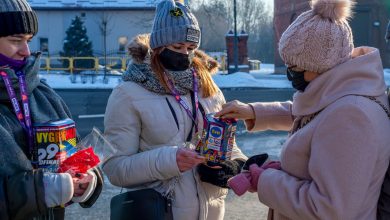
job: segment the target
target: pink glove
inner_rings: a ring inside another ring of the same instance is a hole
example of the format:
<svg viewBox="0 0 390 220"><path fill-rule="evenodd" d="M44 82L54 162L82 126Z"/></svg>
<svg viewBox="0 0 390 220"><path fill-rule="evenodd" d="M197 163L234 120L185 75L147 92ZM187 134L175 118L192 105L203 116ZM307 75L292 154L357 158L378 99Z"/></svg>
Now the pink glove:
<svg viewBox="0 0 390 220"><path fill-rule="evenodd" d="M244 194L251 186L251 175L249 171L243 171L243 172L229 179L228 182L227 181L229 187L233 190L236 195L240 196Z"/></svg>
<svg viewBox="0 0 390 220"><path fill-rule="evenodd" d="M229 179L228 183L229 187L233 190L235 194L239 196L243 195L246 191L255 192L257 192L257 185L261 174L264 170L269 168L274 169L281 169L281 166L279 161L271 161L261 167L255 164L250 165L249 170L250 171L244 171L241 173Z"/></svg>
<svg viewBox="0 0 390 220"><path fill-rule="evenodd" d="M261 173L265 170L261 166L260 168L257 164L253 164L251 165L250 165L249 169L251 177L250 184L251 182L251 186L248 190L248 191L253 192L257 192L257 187Z"/></svg>
<svg viewBox="0 0 390 220"><path fill-rule="evenodd" d="M251 164L249 168L249 171L246 171L239 174L235 176L228 180L228 184L230 188L234 191L236 195L240 196L244 194L246 191L255 192L257 191L257 184L260 176L264 169L255 164Z"/></svg>
<svg viewBox="0 0 390 220"><path fill-rule="evenodd" d="M261 168L266 169L270 168L274 169L281 170L281 165L280 161L270 161L261 166Z"/></svg>

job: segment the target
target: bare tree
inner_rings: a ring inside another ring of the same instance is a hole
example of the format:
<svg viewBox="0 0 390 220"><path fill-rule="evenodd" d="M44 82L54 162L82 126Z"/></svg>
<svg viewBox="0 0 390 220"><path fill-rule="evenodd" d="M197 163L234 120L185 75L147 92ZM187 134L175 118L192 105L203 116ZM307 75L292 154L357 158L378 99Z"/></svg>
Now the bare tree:
<svg viewBox="0 0 390 220"><path fill-rule="evenodd" d="M228 31L229 25L227 21L226 9L224 4L220 1L215 1L207 5L203 4L195 10L195 14L198 19L202 32L202 38L201 47L208 51L219 51L224 50L225 46L225 35Z"/></svg>
<svg viewBox="0 0 390 220"><path fill-rule="evenodd" d="M152 28L152 27L154 20L154 15L150 16L146 16L146 15L142 13L143 14L136 15L132 15L134 16L129 19L128 18L128 23L127 23L129 26L135 24L140 26L149 32Z"/></svg>
<svg viewBox="0 0 390 220"><path fill-rule="evenodd" d="M100 19L99 26L100 31L103 37L103 47L104 65L104 73L103 82L105 83L107 82L106 78L107 70L107 36L111 33L112 29L109 29L109 24L112 18L112 16L103 11L103 12Z"/></svg>
<svg viewBox="0 0 390 220"><path fill-rule="evenodd" d="M264 0L241 0L237 2L237 28L239 32L242 30L249 34L248 46L249 57L253 59L259 59L268 62L273 62L273 52L273 17L267 10ZM233 0L215 0L211 1L207 0L191 0L189 6L193 8L198 19L202 30L202 46L206 51L215 50L226 47L225 38L226 33L230 30L233 30Z"/></svg>

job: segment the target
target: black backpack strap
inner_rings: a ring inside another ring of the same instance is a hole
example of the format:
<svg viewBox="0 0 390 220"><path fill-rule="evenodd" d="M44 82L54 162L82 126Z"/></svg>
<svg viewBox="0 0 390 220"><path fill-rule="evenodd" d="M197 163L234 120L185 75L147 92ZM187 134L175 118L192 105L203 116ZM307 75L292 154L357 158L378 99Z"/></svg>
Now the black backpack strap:
<svg viewBox="0 0 390 220"><path fill-rule="evenodd" d="M389 167L386 172L384 180L382 184L380 195L378 202L377 209L377 220L386 220L390 219L390 171Z"/></svg>
<svg viewBox="0 0 390 220"><path fill-rule="evenodd" d="M199 103L199 109L201 113L201 114L203 118L206 114L205 113L205 111L202 105Z"/></svg>
<svg viewBox="0 0 390 220"><path fill-rule="evenodd" d="M179 125L177 117L175 112L167 97L165 98L169 108L173 116L178 130L179 130Z"/></svg>
<svg viewBox="0 0 390 220"><path fill-rule="evenodd" d="M362 95L362 96L371 100L375 102L384 110L390 120L390 113L389 111L384 104L379 101L379 100L372 96L368 96Z"/></svg>
<svg viewBox="0 0 390 220"><path fill-rule="evenodd" d="M190 92L191 96L192 110L192 114L193 118L195 118L197 113L196 110L195 100L194 93L192 92ZM195 124L195 123L193 120L192 123L190 131L186 139L186 142L190 142L192 138L193 129Z"/></svg>
<svg viewBox="0 0 390 220"><path fill-rule="evenodd" d="M390 165L387 169L381 189L380 195L377 206L377 220L386 220L390 219ZM362 96L371 100L375 102L384 110L390 120L390 114L388 108L382 103L379 100L372 96L366 96L362 95ZM387 91L388 97L390 102L390 100L389 91Z"/></svg>

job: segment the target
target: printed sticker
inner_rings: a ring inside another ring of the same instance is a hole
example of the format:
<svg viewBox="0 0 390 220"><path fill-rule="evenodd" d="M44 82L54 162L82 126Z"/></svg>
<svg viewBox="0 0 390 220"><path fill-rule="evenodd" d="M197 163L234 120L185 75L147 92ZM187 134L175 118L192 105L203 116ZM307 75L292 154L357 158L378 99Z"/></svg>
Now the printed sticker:
<svg viewBox="0 0 390 220"><path fill-rule="evenodd" d="M195 29L189 28L187 30L187 34L186 39L187 41L192 42L198 43L199 41L200 35L200 31Z"/></svg>

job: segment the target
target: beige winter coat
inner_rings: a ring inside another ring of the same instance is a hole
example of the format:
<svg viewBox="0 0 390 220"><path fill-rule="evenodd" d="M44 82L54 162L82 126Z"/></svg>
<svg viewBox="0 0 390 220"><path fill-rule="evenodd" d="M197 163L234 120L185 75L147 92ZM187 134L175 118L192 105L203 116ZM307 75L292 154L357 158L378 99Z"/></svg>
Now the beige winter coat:
<svg viewBox="0 0 390 220"><path fill-rule="evenodd" d="M196 168L180 174L176 161L176 152L178 148L182 147L191 128L192 121L184 110L171 95L163 95L154 93L147 90L134 82L126 81L117 86L113 91L108 102L104 121L106 138L114 145L103 168L111 183L118 186L134 189L149 187L153 188L160 192L165 192L172 183L175 176L180 178L174 189L173 215L175 220L196 219L206 219L213 220L224 219L224 200L228 190L200 181ZM199 101L206 113L217 112L225 101L223 95L219 90L218 95L208 98L201 98L203 94L199 94ZM236 146L234 149L233 158L246 158ZM182 96L192 108L190 95ZM203 121L199 119L200 126L203 126ZM175 122L174 115L176 115L178 123ZM198 115L202 115L199 110ZM172 111L169 106L172 105Z"/></svg>
<svg viewBox="0 0 390 220"><path fill-rule="evenodd" d="M382 182L389 163L390 153L390 124L389 119L384 110L377 103L360 95L376 96L389 110L387 98L384 92L386 88L384 81L383 70L378 49L365 47L354 49L353 59L322 74L308 85L304 93L296 93L293 102L277 103L253 103L256 116L256 121L247 121L248 129L255 130L274 129L289 130L293 124L293 117L306 116L322 110L315 118L304 127L289 137L283 146L280 159L283 170L269 169L263 172L258 183L258 196L261 202L274 209L273 220L287 219L304 220L322 219L327 220L376 220L376 210Z"/></svg>

